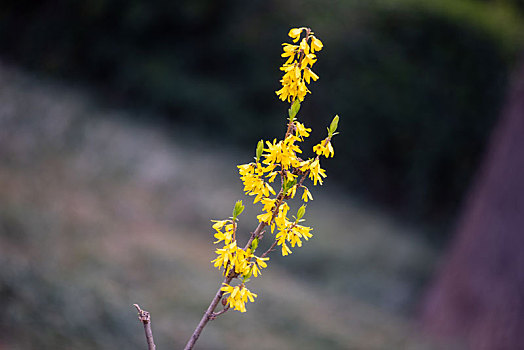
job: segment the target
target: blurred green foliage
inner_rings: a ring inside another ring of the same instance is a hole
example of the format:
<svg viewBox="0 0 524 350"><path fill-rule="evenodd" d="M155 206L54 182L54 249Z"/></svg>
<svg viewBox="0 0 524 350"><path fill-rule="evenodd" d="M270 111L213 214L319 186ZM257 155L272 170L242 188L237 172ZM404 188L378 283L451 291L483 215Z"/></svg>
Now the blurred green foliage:
<svg viewBox="0 0 524 350"><path fill-rule="evenodd" d="M273 94L279 88L280 43L286 41L288 27L304 25L311 26L326 45L316 66L321 80L310 88L314 93L303 106L305 122L316 130L323 130L334 114L339 114L341 137L336 140L337 160L328 165L348 188L412 218L441 223L450 219L470 181L503 99L508 73L523 41L522 8L510 1L435 0L431 1L394 0L325 2L320 0L300 1L230 1L188 0L172 2L135 0L98 0L86 2L63 0L49 1L4 1L0 6L0 51L3 58L53 76L96 86L106 103L149 109L173 122L237 143L252 145L258 139L280 134L280 121L288 110Z"/></svg>

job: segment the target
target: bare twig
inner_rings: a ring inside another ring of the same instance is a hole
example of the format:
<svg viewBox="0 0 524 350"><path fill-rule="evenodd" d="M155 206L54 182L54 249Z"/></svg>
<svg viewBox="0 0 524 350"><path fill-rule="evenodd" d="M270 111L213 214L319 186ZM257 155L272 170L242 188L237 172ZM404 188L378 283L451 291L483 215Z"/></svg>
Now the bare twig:
<svg viewBox="0 0 524 350"><path fill-rule="evenodd" d="M229 306L226 306L224 309L218 312L215 312L212 314L210 319L213 320L215 319L219 316L223 314L229 310ZM223 300L228 300L226 299L225 299Z"/></svg>
<svg viewBox="0 0 524 350"><path fill-rule="evenodd" d="M146 311L141 309L138 304L133 304L133 306L137 309L138 313L138 317L139 319L142 323L144 327L146 338L146 339L148 346L148 350L155 350L156 346L154 342L151 326L151 320L150 313Z"/></svg>
<svg viewBox="0 0 524 350"><path fill-rule="evenodd" d="M268 250L261 255L260 258L265 258L270 252L274 251L276 246L278 242L278 240L275 240Z"/></svg>

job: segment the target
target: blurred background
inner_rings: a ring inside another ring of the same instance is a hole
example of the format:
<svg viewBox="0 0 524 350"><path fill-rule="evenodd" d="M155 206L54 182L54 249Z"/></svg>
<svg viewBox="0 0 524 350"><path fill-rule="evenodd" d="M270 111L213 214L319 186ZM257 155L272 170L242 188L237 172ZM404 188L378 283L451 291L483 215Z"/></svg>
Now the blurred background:
<svg viewBox="0 0 524 350"><path fill-rule="evenodd" d="M229 217L235 200L244 198L235 165L251 161L257 140L282 137L288 105L278 100L274 92L279 89L281 45L291 27L310 26L325 45L314 68L321 79L312 85L298 117L313 129L312 142L321 140L333 115L340 114L339 134L334 141L336 157L323 162L329 176L324 186L313 191L314 201L308 205L307 222L314 227L315 238L286 259L273 254L271 265L250 287L259 297L246 314L229 312L207 326L196 347L200 349L406 349L463 348L468 342L464 332L440 341L419 332L421 305L459 231L456 226L473 183L507 99L524 42L524 4L518 0L497 0L253 1L145 1L141 0L45 1L3 1L0 5L0 310L0 349L76 349L145 348L145 338L132 304L137 303L153 314L153 328L158 348L183 348L222 279L210 263L214 248L209 220ZM255 227L255 207L242 215L241 227L247 233Z"/></svg>

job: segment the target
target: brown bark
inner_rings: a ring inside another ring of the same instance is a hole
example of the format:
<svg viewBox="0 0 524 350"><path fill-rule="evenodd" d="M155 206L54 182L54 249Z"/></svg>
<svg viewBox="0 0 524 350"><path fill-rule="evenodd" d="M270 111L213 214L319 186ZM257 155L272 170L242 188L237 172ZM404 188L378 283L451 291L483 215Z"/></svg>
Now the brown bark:
<svg viewBox="0 0 524 350"><path fill-rule="evenodd" d="M142 323L144 327L145 334L146 340L148 346L148 350L156 350L156 346L154 342L152 330L151 325L151 318L150 313L146 311L141 309L138 304L132 304L134 305L138 312L138 317L139 319Z"/></svg>
<svg viewBox="0 0 524 350"><path fill-rule="evenodd" d="M442 337L455 337L463 339L469 348L495 350L524 349L524 63L514 76L513 85L491 141L475 185L465 205L455 238L433 285L430 289L423 308L422 319L423 326L429 333Z"/></svg>

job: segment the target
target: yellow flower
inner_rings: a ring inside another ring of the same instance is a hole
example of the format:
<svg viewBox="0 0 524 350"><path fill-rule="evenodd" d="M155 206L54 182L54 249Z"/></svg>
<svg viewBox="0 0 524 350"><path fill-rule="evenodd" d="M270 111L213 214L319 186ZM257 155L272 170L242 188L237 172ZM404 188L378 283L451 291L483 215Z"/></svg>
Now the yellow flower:
<svg viewBox="0 0 524 350"><path fill-rule="evenodd" d="M299 48L305 55L308 55L310 51L310 47L307 42L306 38L303 38L300 43Z"/></svg>
<svg viewBox="0 0 524 350"><path fill-rule="evenodd" d="M282 256L286 256L292 253L292 252L289 248L285 243L282 243L281 246L282 246L281 250L282 254Z"/></svg>
<svg viewBox="0 0 524 350"><path fill-rule="evenodd" d="M291 96L290 91L290 86L288 85L282 84L284 85L281 89L276 91L277 96L283 101L290 100Z"/></svg>
<svg viewBox="0 0 524 350"><path fill-rule="evenodd" d="M302 141L304 137L309 137L311 130L311 128L306 128L305 125L297 121L296 123L295 121L296 132Z"/></svg>
<svg viewBox="0 0 524 350"><path fill-rule="evenodd" d="M251 292L242 284L238 286L233 287L225 283L224 283L221 289L224 293L223 292L223 297L229 294L227 300L229 307L241 312L246 312L245 303L249 300L250 302L254 302L254 298L256 298L257 294Z"/></svg>
<svg viewBox="0 0 524 350"><path fill-rule="evenodd" d="M214 263L214 267L218 268L220 270L222 267L225 270L224 273L226 275L234 268L235 273L244 275L248 273L250 269L250 259L254 257L254 256L249 248L247 252L237 246L236 241L225 245L224 248L216 249L215 253L217 254L217 257L210 262Z"/></svg>
<svg viewBox="0 0 524 350"><path fill-rule="evenodd" d="M310 165L313 160L314 159L310 159L300 162L299 163L296 167L299 169L301 170L299 171L306 172L308 170Z"/></svg>
<svg viewBox="0 0 524 350"><path fill-rule="evenodd" d="M327 145L327 149L330 155L330 157L333 157L334 155L334 149L331 143L331 141L328 141ZM328 156L325 152L324 155L325 157L329 157Z"/></svg>
<svg viewBox="0 0 524 350"><path fill-rule="evenodd" d="M302 27L300 28L294 28L290 29L289 33L288 34L289 37L293 38L293 42L297 42L299 40L302 30L306 28Z"/></svg>
<svg viewBox="0 0 524 350"><path fill-rule="evenodd" d="M313 79L313 81L319 80L317 79L319 78L310 68L306 67L304 71L304 77L305 81L309 84L310 83L310 79Z"/></svg>
<svg viewBox="0 0 524 350"><path fill-rule="evenodd" d="M266 140L267 149L263 150L267 152L263 155L265 159L262 163L272 165L277 164L281 165L282 169L288 169L292 165L297 163L296 153L300 153L302 152L298 146L294 144L296 138L291 135L283 141L279 141L278 144L275 138L272 143Z"/></svg>
<svg viewBox="0 0 524 350"><path fill-rule="evenodd" d="M296 235L305 239L306 241L313 236L310 232L313 229L310 227L299 225L295 225L295 226L293 229Z"/></svg>
<svg viewBox="0 0 524 350"><path fill-rule="evenodd" d="M284 52L281 55L281 57L288 57L286 64L288 64L294 61L295 57L295 55L298 51L299 50L299 46L286 43L283 44L283 48Z"/></svg>
<svg viewBox="0 0 524 350"><path fill-rule="evenodd" d="M293 230L292 229L289 233L287 238L293 248L294 248L296 244L299 248L300 247L302 246L302 242L299 236L295 234Z"/></svg>
<svg viewBox="0 0 524 350"><path fill-rule="evenodd" d="M271 220L273 215L272 212L266 212L268 213L259 214L257 217L257 218L259 221L260 222L266 222L264 223L269 224Z"/></svg>
<svg viewBox="0 0 524 350"><path fill-rule="evenodd" d="M235 271L235 273L244 275L248 273L250 269L250 265L248 259L249 259L253 256L252 254L247 252L242 249L237 247L236 250L235 254L233 258L233 263Z"/></svg>
<svg viewBox="0 0 524 350"><path fill-rule="evenodd" d="M306 241L313 236L310 232L312 228L304 226L298 225L294 225L287 231L287 235L286 239L290 242L292 247L294 248L296 244L299 248L303 245L301 240L302 238L306 240Z"/></svg>
<svg viewBox="0 0 524 350"><path fill-rule="evenodd" d="M307 187L303 186L304 190L302 197L302 200L307 203L309 199L310 200L313 200L313 198L310 192Z"/></svg>
<svg viewBox="0 0 524 350"><path fill-rule="evenodd" d="M271 164L278 163L280 162L281 146L281 141L277 143L275 138L272 143L268 141L266 141L267 148L263 150L267 152L263 155L265 159L263 162L266 164Z"/></svg>
<svg viewBox="0 0 524 350"><path fill-rule="evenodd" d="M322 155L327 158L329 157L333 157L334 155L334 149L329 139L325 139L320 143L316 145L313 147L313 151L318 155Z"/></svg>
<svg viewBox="0 0 524 350"><path fill-rule="evenodd" d="M273 171L267 175L266 176L268 177L268 181L269 183L273 182L275 178L278 174L280 172L276 171Z"/></svg>
<svg viewBox="0 0 524 350"><path fill-rule="evenodd" d="M236 254L237 247L236 242L236 240L228 245L225 245L224 248L220 249L216 249L215 253L219 256L215 259L210 262L214 263L214 267L217 267L218 269L222 268L227 269L225 268L229 265L227 264L233 263L234 258L234 254ZM227 271L226 273L229 272L229 267Z"/></svg>
<svg viewBox="0 0 524 350"><path fill-rule="evenodd" d="M288 237L288 227L293 224L286 219L282 219L279 224L277 224L279 228L279 232L277 233L275 238L277 242L277 245L281 246L281 248L282 256L286 256L291 253L292 253L288 246L287 247L286 241Z"/></svg>
<svg viewBox="0 0 524 350"><path fill-rule="evenodd" d="M286 242L290 243L292 247L296 246L301 247L302 245L302 239L307 240L313 236L310 232L312 229L309 227L298 225L297 222L290 222L284 216L283 218L277 217L275 220L277 224L279 231L276 236L277 245L280 245L282 249L282 255L285 256L292 253L289 247Z"/></svg>
<svg viewBox="0 0 524 350"><path fill-rule="evenodd" d="M310 172L309 176L314 182L315 187L318 181L322 186L323 180L322 182L322 177L326 178L325 170L321 168L320 169L320 164L318 159L315 159L311 165L309 166Z"/></svg>
<svg viewBox="0 0 524 350"><path fill-rule="evenodd" d="M298 176L289 171L286 171L285 174L286 180L289 182L293 181L293 180Z"/></svg>
<svg viewBox="0 0 524 350"><path fill-rule="evenodd" d="M232 240L232 232L225 232L217 231L214 235L214 237L218 240L214 242L214 244L221 243L219 242L224 241L225 244L230 244Z"/></svg>
<svg viewBox="0 0 524 350"><path fill-rule="evenodd" d="M251 196L256 196L253 203L256 203L264 197L268 197L270 193L275 195L274 189L267 183L262 179L266 171L270 171L275 168L270 166L265 168L259 163L249 163L249 164L238 165L240 177L244 185L244 189L245 193Z"/></svg>
<svg viewBox="0 0 524 350"><path fill-rule="evenodd" d="M311 38L311 52L319 51L322 50L323 46L323 44L319 39L312 35Z"/></svg>
<svg viewBox="0 0 524 350"><path fill-rule="evenodd" d="M288 136L282 143L281 152L281 157L280 164L283 169L288 169L292 166L297 163L297 158L296 153L302 153L302 152L299 146L295 144L296 138L292 135Z"/></svg>
<svg viewBox="0 0 524 350"><path fill-rule="evenodd" d="M252 265L252 273L255 278L262 273L260 271L261 268L265 268L267 267L267 263L265 261L269 260L269 257L262 258L258 257L255 257L255 261L256 260Z"/></svg>
<svg viewBox="0 0 524 350"><path fill-rule="evenodd" d="M291 198L294 198L296 194L297 186L298 185L294 185L294 186L290 188L286 194L287 195Z"/></svg>
<svg viewBox="0 0 524 350"><path fill-rule="evenodd" d="M316 56L316 55L311 53L304 56L302 63L305 65L309 65L311 68L316 61L317 61Z"/></svg>
<svg viewBox="0 0 524 350"><path fill-rule="evenodd" d="M307 87L304 81L305 80L301 80L297 87L297 91L296 95L299 100L299 101L303 101L307 93L311 93L311 92Z"/></svg>
<svg viewBox="0 0 524 350"><path fill-rule="evenodd" d="M275 205L276 199L264 198L260 202L264 205L263 210L269 213L272 213L272 211Z"/></svg>

